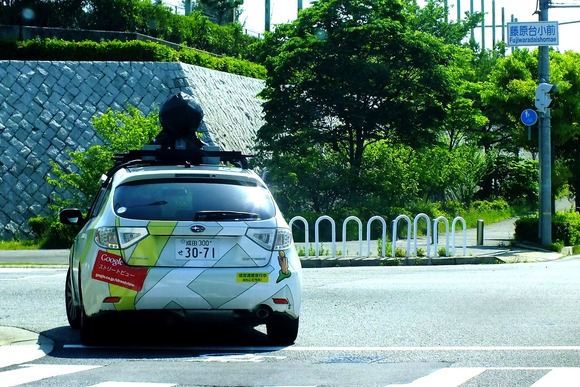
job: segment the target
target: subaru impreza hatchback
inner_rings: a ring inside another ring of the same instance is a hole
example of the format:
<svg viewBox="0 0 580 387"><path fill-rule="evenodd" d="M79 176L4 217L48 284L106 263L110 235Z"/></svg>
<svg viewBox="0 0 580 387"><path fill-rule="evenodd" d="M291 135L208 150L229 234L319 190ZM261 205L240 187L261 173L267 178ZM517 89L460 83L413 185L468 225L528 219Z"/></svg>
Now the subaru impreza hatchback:
<svg viewBox="0 0 580 387"><path fill-rule="evenodd" d="M184 314L199 312L205 317L225 313L246 318L239 320L252 325L265 324L268 338L275 345L291 344L297 338L301 300L301 267L290 230L267 187L260 177L250 169L220 165L195 165L173 161L169 164L143 158L121 163L104 176L101 186L86 216L78 209L64 209L60 215L61 222L83 226L71 247L65 293L67 318L72 328L79 328L83 344L97 344L103 325L99 322L109 317L149 311Z"/></svg>

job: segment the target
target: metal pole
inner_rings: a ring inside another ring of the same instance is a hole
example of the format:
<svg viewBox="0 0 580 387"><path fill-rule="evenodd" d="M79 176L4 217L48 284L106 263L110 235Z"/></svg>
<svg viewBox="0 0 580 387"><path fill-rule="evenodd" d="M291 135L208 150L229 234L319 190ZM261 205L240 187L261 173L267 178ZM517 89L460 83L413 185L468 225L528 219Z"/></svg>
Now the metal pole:
<svg viewBox="0 0 580 387"><path fill-rule="evenodd" d="M551 123L550 110L548 107L545 113L539 113L540 177L539 229L541 245L546 246L552 244L551 187ZM538 73L539 83L549 83L550 73L549 50L549 46L539 46L539 59ZM549 21L548 14L549 4L550 0L540 0L540 8L539 21Z"/></svg>
<svg viewBox="0 0 580 387"><path fill-rule="evenodd" d="M484 220L480 219L478 221L477 219L476 238L476 245L481 246L484 244Z"/></svg>
<svg viewBox="0 0 580 387"><path fill-rule="evenodd" d="M271 14L270 16L271 10L271 4L270 0L265 0L265 23L264 30L269 32L271 27Z"/></svg>
<svg viewBox="0 0 580 387"><path fill-rule="evenodd" d="M496 43L496 5L495 0L492 0L492 49L495 49Z"/></svg>
<svg viewBox="0 0 580 387"><path fill-rule="evenodd" d="M501 33L502 39L501 37L502 42L505 42L506 40L505 34L506 32L505 28L506 24L505 15L505 9L503 6L501 9Z"/></svg>
<svg viewBox="0 0 580 387"><path fill-rule="evenodd" d="M485 0L481 0L481 10L482 14L481 29L481 48L482 52L485 51Z"/></svg>
<svg viewBox="0 0 580 387"><path fill-rule="evenodd" d="M461 0L457 0L457 21L460 21L462 19L461 10Z"/></svg>
<svg viewBox="0 0 580 387"><path fill-rule="evenodd" d="M470 14L473 15L474 11L474 0L470 0ZM473 42L474 40L474 30L475 29L471 28L470 38L470 42Z"/></svg>

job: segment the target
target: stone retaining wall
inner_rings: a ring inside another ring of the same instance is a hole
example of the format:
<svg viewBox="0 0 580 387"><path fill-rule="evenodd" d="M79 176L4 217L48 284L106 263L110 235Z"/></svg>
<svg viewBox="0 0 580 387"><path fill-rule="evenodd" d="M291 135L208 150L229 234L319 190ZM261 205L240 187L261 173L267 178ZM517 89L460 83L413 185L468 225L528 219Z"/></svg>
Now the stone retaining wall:
<svg viewBox="0 0 580 387"><path fill-rule="evenodd" d="M46 182L51 160L65 167L68 159L67 151L83 150L99 142L91 123L93 117L110 109L120 110L128 106L135 106L145 114L158 107L171 94L181 91L193 95L204 110L205 116L202 126L203 140L210 145L217 145L223 150L238 150L251 154L256 131L263 124L261 103L257 96L264 86L263 81L179 63L99 62L0 61L0 239L7 240L32 236L27 220L39 214L46 215L49 198L55 188Z"/></svg>

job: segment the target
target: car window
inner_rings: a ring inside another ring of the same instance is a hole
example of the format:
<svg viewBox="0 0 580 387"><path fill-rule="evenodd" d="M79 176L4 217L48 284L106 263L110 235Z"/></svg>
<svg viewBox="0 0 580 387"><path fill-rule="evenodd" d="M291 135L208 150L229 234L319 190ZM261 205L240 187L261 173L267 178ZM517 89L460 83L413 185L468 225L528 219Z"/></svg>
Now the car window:
<svg viewBox="0 0 580 387"><path fill-rule="evenodd" d="M106 187L101 187L95 196L92 204L87 214L87 218L92 218L96 216L101 210L106 198L110 196L109 195L111 190L111 186L110 184Z"/></svg>
<svg viewBox="0 0 580 387"><path fill-rule="evenodd" d="M272 218L275 214L275 207L273 201L267 189L247 182L228 179L179 179L140 180L117 186L114 195L114 209L117 215L126 218L152 220L188 220L207 221L230 220L255 220Z"/></svg>

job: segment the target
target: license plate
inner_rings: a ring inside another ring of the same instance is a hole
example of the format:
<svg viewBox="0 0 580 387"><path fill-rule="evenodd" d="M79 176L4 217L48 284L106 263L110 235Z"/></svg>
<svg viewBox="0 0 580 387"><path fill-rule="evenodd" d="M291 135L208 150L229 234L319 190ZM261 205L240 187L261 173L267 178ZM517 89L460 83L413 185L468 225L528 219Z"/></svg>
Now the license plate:
<svg viewBox="0 0 580 387"><path fill-rule="evenodd" d="M176 242L176 257L179 259L216 259L220 258L218 245L213 239L181 239Z"/></svg>

